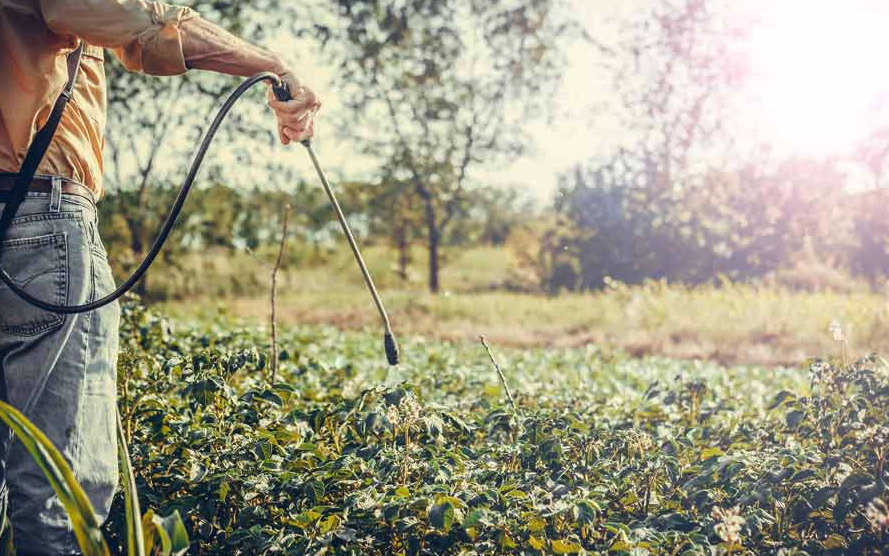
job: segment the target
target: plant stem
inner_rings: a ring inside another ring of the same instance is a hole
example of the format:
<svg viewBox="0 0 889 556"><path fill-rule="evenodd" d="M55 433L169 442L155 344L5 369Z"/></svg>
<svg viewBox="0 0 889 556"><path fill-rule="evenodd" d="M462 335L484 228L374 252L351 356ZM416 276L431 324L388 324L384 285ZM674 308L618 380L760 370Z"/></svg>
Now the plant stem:
<svg viewBox="0 0 889 556"><path fill-rule="evenodd" d="M272 270L271 275L271 289L270 296L271 314L270 318L271 322L271 350L270 367L271 371L270 382L274 383L278 367L277 330L276 305L277 275L280 268L286 243L287 233L287 225L292 206L288 203L284 209L282 224L281 239L278 253L275 265Z"/></svg>
<svg viewBox="0 0 889 556"><path fill-rule="evenodd" d="M514 413L518 413L517 407L501 368L495 359L489 346L488 345L484 336L480 334L479 338L481 343L485 349L495 369L504 388Z"/></svg>

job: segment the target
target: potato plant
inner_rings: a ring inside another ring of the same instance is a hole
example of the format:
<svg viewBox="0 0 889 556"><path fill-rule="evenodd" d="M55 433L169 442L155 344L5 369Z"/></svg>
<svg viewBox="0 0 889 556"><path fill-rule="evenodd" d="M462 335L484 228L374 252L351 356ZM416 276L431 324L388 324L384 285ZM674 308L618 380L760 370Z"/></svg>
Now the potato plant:
<svg viewBox="0 0 889 556"><path fill-rule="evenodd" d="M597 349L501 351L499 355L518 406L513 410L479 346L429 344L420 339L404 342L405 363L395 376L380 358L377 334L344 333L324 328L293 328L279 336L280 368L274 384L267 379L265 332L219 324L184 325L128 304L120 365L121 410L143 503L164 515L178 509L189 529L192 554L407 554L613 554L618 555L881 554L889 538L886 437L889 432L889 377L885 363L875 356L849 365L827 358L798 369L727 368L707 363L634 358ZM123 508L117 508L108 525L112 537L123 528Z"/></svg>

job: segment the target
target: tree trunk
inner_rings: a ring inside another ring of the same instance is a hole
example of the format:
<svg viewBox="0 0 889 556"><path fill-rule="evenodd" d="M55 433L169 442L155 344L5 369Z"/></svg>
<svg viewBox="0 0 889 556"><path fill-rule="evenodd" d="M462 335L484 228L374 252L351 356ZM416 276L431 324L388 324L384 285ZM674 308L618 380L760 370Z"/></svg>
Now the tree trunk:
<svg viewBox="0 0 889 556"><path fill-rule="evenodd" d="M398 271L400 279L406 282L408 279L408 268L410 261L410 246L408 240L407 225L399 225L396 231L396 246L398 250L399 269Z"/></svg>
<svg viewBox="0 0 889 556"><path fill-rule="evenodd" d="M440 262L439 258L440 236L440 232L432 199L428 197L425 201L426 222L428 237L428 245L429 263L428 267L429 275L429 288L431 293L435 294L439 292L439 278Z"/></svg>

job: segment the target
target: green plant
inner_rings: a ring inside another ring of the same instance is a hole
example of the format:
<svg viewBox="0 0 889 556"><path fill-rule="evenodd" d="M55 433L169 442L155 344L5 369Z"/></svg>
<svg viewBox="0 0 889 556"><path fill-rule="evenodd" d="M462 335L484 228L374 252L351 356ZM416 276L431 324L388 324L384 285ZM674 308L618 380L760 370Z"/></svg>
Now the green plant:
<svg viewBox="0 0 889 556"><path fill-rule="evenodd" d="M0 417L14 433L16 441L21 442L30 455L34 458L62 503L69 517L80 549L85 556L110 556L109 547L96 519L93 507L63 456L47 437L19 411L4 402L0 402ZM178 514L159 520L150 510L146 515L144 524L138 517L140 513L133 472L131 467L122 424L118 416L118 437L127 521L127 555L132 556L180 556L188 550L188 538ZM1 554L14 554L14 539L9 535L7 544L0 548ZM162 545L152 552L156 535L161 539ZM10 524L4 519L2 530L10 530Z"/></svg>
<svg viewBox="0 0 889 556"><path fill-rule="evenodd" d="M20 442L34 459L50 483L64 507L71 521L75 535L81 550L85 556L110 556L109 550L95 517L95 513L90 502L61 453L54 447L49 439L20 412L4 402L0 402L0 417L14 433L16 441Z"/></svg>
<svg viewBox="0 0 889 556"><path fill-rule="evenodd" d="M651 358L639 359L590 347L560 350L497 350L509 377L516 413L484 353L473 345L406 342L401 384L386 383L387 369L377 356L377 335L314 327L282 329L279 382L269 382L265 367L265 332L224 323L187 325L128 304L125 311L121 376L130 381L123 419L131 423L133 461L140 498L167 512L179 510L192 540L191 554L417 554L629 554L788 554L846 552L879 554L885 538L882 516L887 474L885 440L889 411L889 376L879 359L814 361L810 369L739 367ZM123 532L126 517L121 506L111 517L110 530Z"/></svg>

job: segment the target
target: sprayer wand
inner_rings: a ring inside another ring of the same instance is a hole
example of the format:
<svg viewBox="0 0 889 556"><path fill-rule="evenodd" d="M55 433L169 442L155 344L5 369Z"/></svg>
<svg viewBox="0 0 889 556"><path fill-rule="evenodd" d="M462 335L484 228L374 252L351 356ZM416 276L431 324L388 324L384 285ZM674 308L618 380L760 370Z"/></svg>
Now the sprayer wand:
<svg viewBox="0 0 889 556"><path fill-rule="evenodd" d="M300 142L308 152L320 180L348 242L365 281L378 310L384 329L384 347L388 363L392 365L397 365L399 361L399 351L392 332L388 315L365 263L343 212L314 152L310 138ZM272 89L277 99L281 101L292 100L292 95L286 83L280 81L273 85Z"/></svg>

